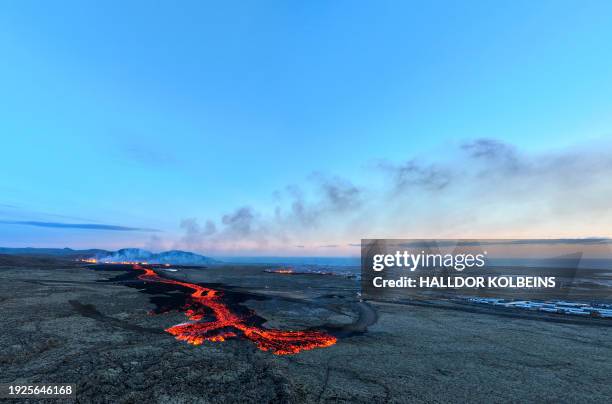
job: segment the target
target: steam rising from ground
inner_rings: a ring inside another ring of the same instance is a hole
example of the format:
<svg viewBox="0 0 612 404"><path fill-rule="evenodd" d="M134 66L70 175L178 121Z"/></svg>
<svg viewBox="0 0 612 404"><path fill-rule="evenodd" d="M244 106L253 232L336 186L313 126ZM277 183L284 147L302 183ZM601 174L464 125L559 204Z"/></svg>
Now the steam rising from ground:
<svg viewBox="0 0 612 404"><path fill-rule="evenodd" d="M525 153L511 145L494 139L476 139L445 151L443 159L414 156L402 162L379 161L369 167L374 173L374 180L359 185L349 179L317 173L312 175L306 185L290 185L275 194L278 203L273 211L259 211L247 203L218 218L186 218L180 223L184 233L177 247L206 251L241 249L317 249L355 251L353 246L360 238L457 237L569 237L610 236L612 213L609 206L612 195L612 149L608 142L543 153Z"/></svg>

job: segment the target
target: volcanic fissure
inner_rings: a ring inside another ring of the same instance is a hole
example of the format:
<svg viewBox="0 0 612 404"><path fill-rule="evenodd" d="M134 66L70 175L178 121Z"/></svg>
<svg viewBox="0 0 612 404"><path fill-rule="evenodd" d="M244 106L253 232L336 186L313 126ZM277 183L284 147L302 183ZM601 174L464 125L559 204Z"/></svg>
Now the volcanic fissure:
<svg viewBox="0 0 612 404"><path fill-rule="evenodd" d="M186 288L192 291L190 295L182 309L190 322L175 325L165 330L177 339L195 345L200 345L206 341L219 342L231 338L243 337L253 342L259 349L279 355L295 354L301 351L331 346L336 343L337 338L325 332L316 330L290 331L267 329L257 325L250 324L245 317L232 310L222 299L222 292L196 284L165 278L161 276L150 266L135 264L132 269L144 272L137 277L142 281L174 285Z"/></svg>

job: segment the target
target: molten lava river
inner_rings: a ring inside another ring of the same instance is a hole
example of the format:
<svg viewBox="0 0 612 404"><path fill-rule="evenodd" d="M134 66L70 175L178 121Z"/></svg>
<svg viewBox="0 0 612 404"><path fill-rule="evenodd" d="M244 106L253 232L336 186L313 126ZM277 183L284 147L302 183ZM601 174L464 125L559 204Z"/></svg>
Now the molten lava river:
<svg viewBox="0 0 612 404"><path fill-rule="evenodd" d="M133 265L134 270L145 271L137 278L143 281L177 285L187 288L193 291L188 302L184 308L186 317L193 322L175 325L165 330L177 339L195 345L199 345L206 341L212 341L216 342L241 336L250 340L261 350L268 351L278 355L294 354L304 350L330 346L336 343L336 337L323 332L314 330L298 331L285 331L263 328L247 324L244 318L232 312L228 306L221 300L221 292L195 284L164 278L159 275L151 268L138 265ZM211 313L214 317L213 321L201 321Z"/></svg>

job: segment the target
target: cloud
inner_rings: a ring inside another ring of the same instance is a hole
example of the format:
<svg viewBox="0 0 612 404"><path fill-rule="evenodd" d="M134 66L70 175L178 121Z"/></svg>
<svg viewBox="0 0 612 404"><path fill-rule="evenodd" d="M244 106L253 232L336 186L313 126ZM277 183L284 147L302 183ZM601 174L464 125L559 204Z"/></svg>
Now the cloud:
<svg viewBox="0 0 612 404"><path fill-rule="evenodd" d="M76 229L98 230L113 231L132 231L153 232L157 232L160 230L148 228L142 228L113 225L101 224L79 223L44 222L38 221L12 221L2 220L0 223L14 225L22 225L38 227L51 228Z"/></svg>
<svg viewBox="0 0 612 404"><path fill-rule="evenodd" d="M225 231L239 237L245 237L251 235L254 229L255 214L251 208L247 206L245 206L235 210L233 213L223 215L221 222L225 227Z"/></svg>
<svg viewBox="0 0 612 404"><path fill-rule="evenodd" d="M597 238L566 238L534 239L519 239L515 240L505 239L460 240L417 240L406 242L402 242L395 244L399 247L430 247L433 245L438 247L459 246L501 246L524 245L608 245L612 244L612 238Z"/></svg>
<svg viewBox="0 0 612 404"><path fill-rule="evenodd" d="M612 174L611 143L607 141L579 145L564 149L550 149L544 152L528 152L506 143L491 139L477 139L463 144L455 150L445 149L444 158L433 163L421 158L414 172L423 174L405 188L379 202L389 213L382 221L386 227L382 232L386 237L393 235L400 237L413 236L420 238L426 235L433 238L448 237L486 238L543 237L583 237L600 234L609 235L612 215L607 202L612 196L612 182L607 180ZM451 181L431 192L418 192L417 184L428 190L439 181L438 176L426 173L443 173ZM393 172L386 179L391 187L397 189L397 174ZM423 170L422 167L435 167L435 170ZM381 229L373 228L369 234L373 233ZM407 167L414 167L410 159Z"/></svg>
<svg viewBox="0 0 612 404"><path fill-rule="evenodd" d="M190 218L182 220L180 226L183 231L183 235L175 247L178 248L188 248L203 251L220 250L227 248L235 249L257 247L265 246L268 242L270 232L266 229L267 224L259 219L259 214L253 209L247 206L243 206L221 216L218 221L206 220L204 226L201 226L196 218ZM277 234L276 238L280 238Z"/></svg>
<svg viewBox="0 0 612 404"><path fill-rule="evenodd" d="M361 244L347 242L356 238L538 238L541 243L554 243L543 239L572 239L597 235L609 236L612 225L612 214L608 201L612 199L612 171L612 144L602 142L543 152L529 152L495 139L483 138L464 142L441 153L409 158L403 161L379 160L366 182L360 184L339 176L315 173L299 184L292 184L274 193L276 203L272 210L259 210L247 203L216 218L210 218L202 228L196 219L187 219L180 225L184 232L181 242L194 249L223 248L229 244L236 248L243 247L279 246L283 248L326 248L318 245L321 240L329 240L332 246L348 250ZM596 243L595 239L581 239L576 243Z"/></svg>
<svg viewBox="0 0 612 404"><path fill-rule="evenodd" d="M497 241L493 241L488 244L496 244L527 245L533 244L536 245L553 245L564 244L587 245L606 245L612 243L612 239L608 238L594 238L571 238L549 239L529 239L519 240Z"/></svg>
<svg viewBox="0 0 612 404"><path fill-rule="evenodd" d="M278 191L274 194L282 200L284 195L288 207L277 206L275 213L277 222L287 228L299 227L309 229L315 229L330 216L337 217L357 210L362 206L364 201L363 190L348 180L337 176L327 176L321 173L313 173L309 179L314 188L309 197L302 187L295 185L286 186L284 193Z"/></svg>
<svg viewBox="0 0 612 404"><path fill-rule="evenodd" d="M204 240L208 237L216 233L216 227L214 223L209 220L205 223L204 228L200 226L196 218L189 218L181 220L180 228L184 230L184 234L181 240L182 242L182 246L186 246L188 248L199 248Z"/></svg>
<svg viewBox="0 0 612 404"><path fill-rule="evenodd" d="M144 244L144 249L156 252L167 250L169 249L169 246L167 242L156 234L152 234L149 238Z"/></svg>
<svg viewBox="0 0 612 404"><path fill-rule="evenodd" d="M508 159L516 159L516 152L515 148L508 144L495 139L485 138L481 138L469 142L465 142L461 145L461 149L465 150L471 157L481 159L497 159L501 158Z"/></svg>
<svg viewBox="0 0 612 404"><path fill-rule="evenodd" d="M484 163L487 170L494 168L498 170L503 170L504 173L513 172L517 172L528 167L530 158L520 155L515 147L507 143L502 142L498 140L487 138L481 138L472 141L463 143L460 148L465 152L474 160Z"/></svg>
<svg viewBox="0 0 612 404"><path fill-rule="evenodd" d="M275 211L278 220L289 222L295 222L295 224L306 227L312 227L317 225L320 217L320 208L308 203L303 193L299 187L295 185L287 187L287 192L291 200L288 214L281 207L277 207L276 212Z"/></svg>
<svg viewBox="0 0 612 404"><path fill-rule="evenodd" d="M244 248L259 248L271 245L283 245L298 249L305 248L295 236L303 231L308 232L315 232L331 218L335 218L358 211L363 201L362 190L347 180L336 176L331 177L316 172L307 179L312 187L308 190L296 185L289 185L273 194L280 203L271 215L256 210L248 205L241 206L215 219L208 219L203 229L196 218L189 218L182 220L180 226L184 233L176 247L205 251L227 248L235 249ZM294 239L298 244L292 243Z"/></svg>
<svg viewBox="0 0 612 404"><path fill-rule="evenodd" d="M10 204L0 203L0 217L14 220L19 219L26 221L31 221L31 220L43 222L55 220L59 219L75 221L81 221L85 222L92 221L96 221L86 218L80 217L33 210L23 206L19 206Z"/></svg>
<svg viewBox="0 0 612 404"><path fill-rule="evenodd" d="M453 176L449 170L432 164L426 165L415 160L410 160L404 163L396 164L387 161L383 161L378 164L379 168L391 175L393 186L396 192L404 192L412 188L422 188L433 191L442 190L450 184Z"/></svg>
<svg viewBox="0 0 612 404"><path fill-rule="evenodd" d="M344 211L357 208L361 205L361 190L350 182L348 180L337 177L327 178L329 177L319 177L319 183L323 196L324 203L327 202L327 206L334 211Z"/></svg>

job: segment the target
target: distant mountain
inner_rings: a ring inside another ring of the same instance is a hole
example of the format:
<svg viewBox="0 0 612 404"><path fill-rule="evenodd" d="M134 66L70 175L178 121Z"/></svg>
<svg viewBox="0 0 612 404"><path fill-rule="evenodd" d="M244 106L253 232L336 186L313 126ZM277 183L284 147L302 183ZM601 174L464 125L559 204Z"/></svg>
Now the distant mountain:
<svg viewBox="0 0 612 404"><path fill-rule="evenodd" d="M190 252L175 250L158 253L153 253L146 250L134 248L122 249L110 254L99 255L95 256L97 260L103 262L120 262L124 261L135 262L145 262L157 264L192 265L206 265L216 263L214 259Z"/></svg>
<svg viewBox="0 0 612 404"><path fill-rule="evenodd" d="M123 261L138 262L144 262L160 264L189 265L207 265L219 262L211 258L190 252L177 250L155 253L146 250L135 248L131 248L121 249L117 251L110 251L99 249L75 250L68 248L6 248L0 247L0 254L15 255L23 256L58 257L69 259L77 259L94 258L102 262L119 262Z"/></svg>
<svg viewBox="0 0 612 404"><path fill-rule="evenodd" d="M189 252L178 250L172 250L152 255L151 260L155 262L163 264L169 263L167 264L201 265L212 264L218 262L212 258Z"/></svg>
<svg viewBox="0 0 612 404"><path fill-rule="evenodd" d="M146 261L151 257L152 253L148 251L142 249L134 248L124 248L126 249L121 249L115 252L107 252L93 256L99 261L110 262L128 261L133 262L142 262Z"/></svg>

